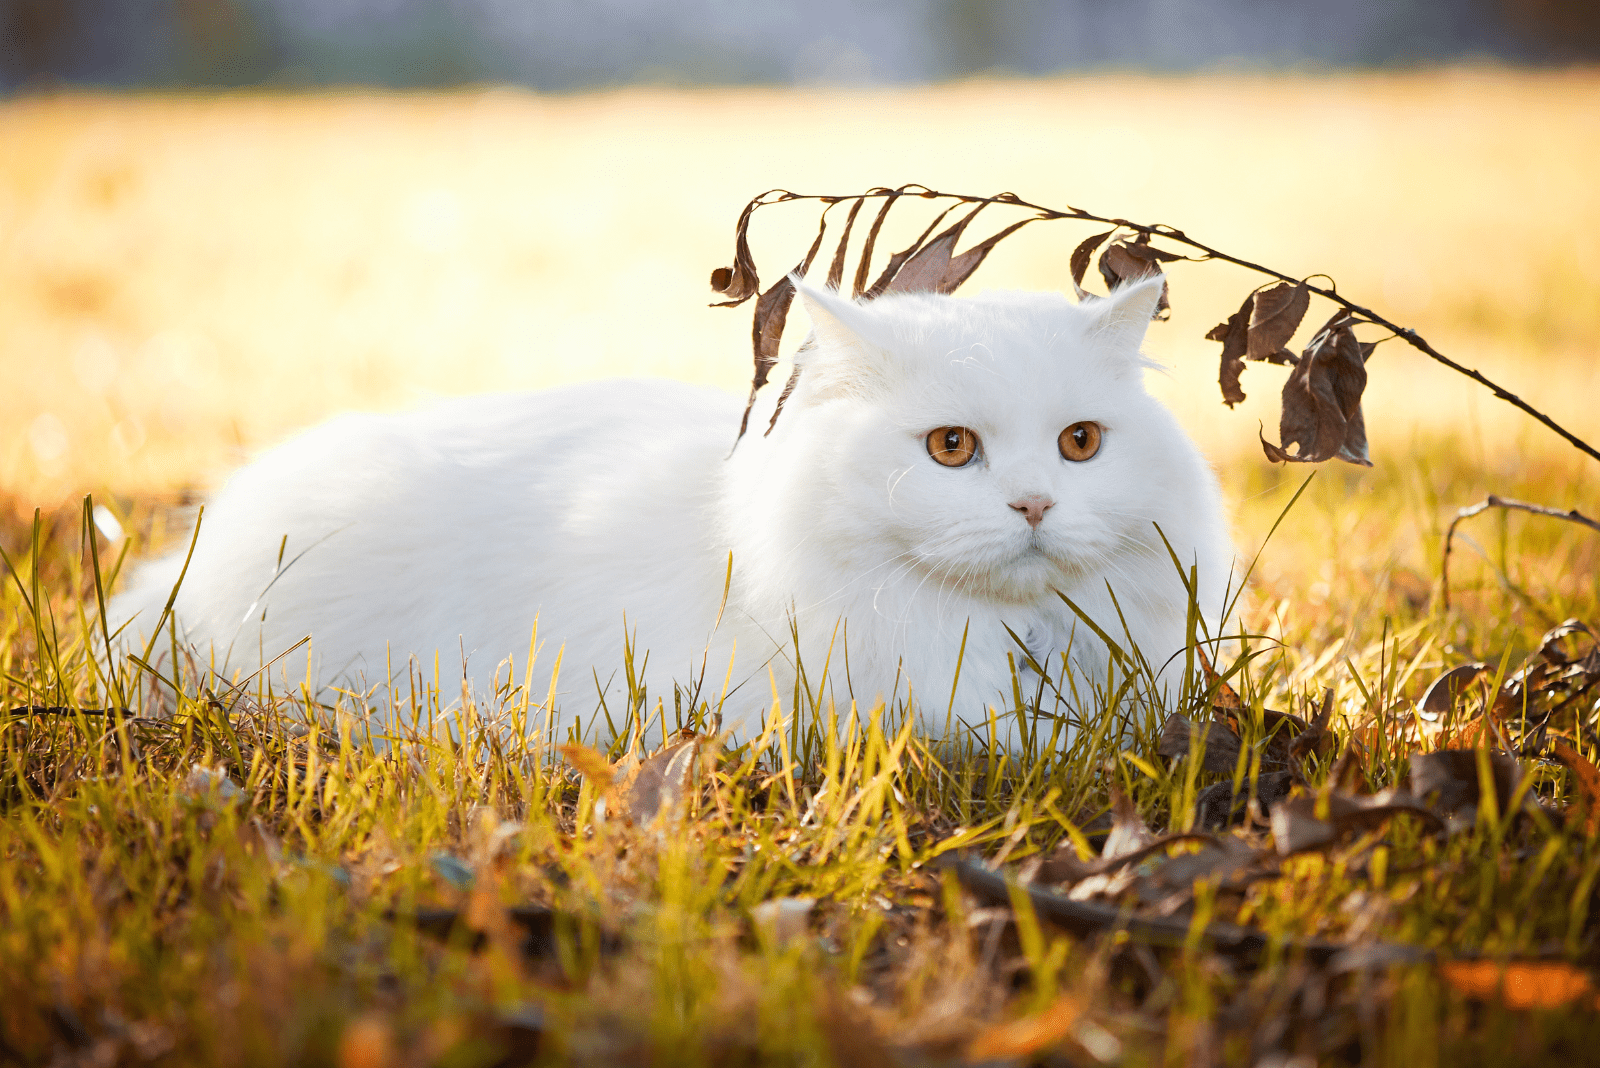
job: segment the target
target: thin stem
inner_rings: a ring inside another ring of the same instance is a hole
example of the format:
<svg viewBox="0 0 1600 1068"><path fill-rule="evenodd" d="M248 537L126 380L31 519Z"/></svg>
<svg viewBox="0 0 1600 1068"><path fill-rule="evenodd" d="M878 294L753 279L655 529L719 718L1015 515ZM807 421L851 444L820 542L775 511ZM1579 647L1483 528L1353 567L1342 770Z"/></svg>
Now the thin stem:
<svg viewBox="0 0 1600 1068"><path fill-rule="evenodd" d="M1441 602L1444 610L1448 611L1450 606L1448 569L1454 534L1459 523L1492 508L1523 511L1531 514L1560 519L1580 524L1600 532L1600 522L1583 515L1576 510L1563 511L1545 506L1497 496L1491 494L1484 501L1472 506L1460 509L1449 525L1444 542L1441 564Z"/></svg>

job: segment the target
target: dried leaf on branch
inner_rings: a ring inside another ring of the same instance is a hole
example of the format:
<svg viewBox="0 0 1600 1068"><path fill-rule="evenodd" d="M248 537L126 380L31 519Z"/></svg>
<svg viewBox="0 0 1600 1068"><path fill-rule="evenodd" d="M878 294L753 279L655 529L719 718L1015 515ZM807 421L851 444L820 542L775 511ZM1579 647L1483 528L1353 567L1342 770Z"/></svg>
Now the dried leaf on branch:
<svg viewBox="0 0 1600 1068"><path fill-rule="evenodd" d="M1441 354L1416 333L1342 297L1334 288L1321 288L1203 244L1176 228L1096 215L1078 208L1050 209L1007 193L986 197L945 193L910 184L841 196L809 195L774 189L750 201L738 217L733 264L713 271L712 288L727 299L714 306L737 306L761 291L748 239L749 224L756 210L784 202L812 201L828 207L847 200L853 202L828 272L829 285L840 286L846 273L850 233L859 210L870 198L882 201L857 258L851 293L866 300L891 292L954 292L978 267L997 243L1031 222L1065 220L1102 223L1112 228L1079 242L1069 258L1070 282L1080 301L1096 299L1082 284L1099 251L1099 270L1109 288L1160 271L1161 262L1219 260L1277 279L1251 295L1236 313L1205 336L1223 343L1219 380L1224 402L1231 407L1246 398L1239 381L1245 359L1297 365L1285 389L1279 446L1261 440L1268 458L1280 462L1322 462L1333 457L1370 467L1360 402L1366 379L1364 364L1377 343L1358 341L1349 327L1360 322L1382 327L1425 355L1474 381L1545 425L1590 457L1600 459L1599 451L1511 392ZM750 410L775 361L792 292L780 283L765 291L753 325L754 378L739 437L746 431ZM878 238L889 211L906 200L951 201L908 247L892 255L873 286L866 286ZM975 216L989 205L1002 205L1031 213L957 254L956 247ZM1286 348L1307 311L1312 294L1334 302L1340 308L1299 359ZM939 224L961 204L974 209L934 237ZM1189 249L1190 256L1153 243L1157 238ZM799 272L808 268L822 237L821 231ZM1156 317L1164 319L1168 304L1165 285ZM797 379L792 374L783 395L791 393ZM1120 231L1133 235L1107 244Z"/></svg>
<svg viewBox="0 0 1600 1068"><path fill-rule="evenodd" d="M1251 293L1245 300L1238 311L1207 333L1206 339L1223 342L1220 365L1219 380L1225 404L1230 407L1245 400L1246 396L1241 387L1240 379L1248 352L1249 325L1257 294Z"/></svg>
<svg viewBox="0 0 1600 1068"><path fill-rule="evenodd" d="M1361 402L1367 379L1365 364L1366 350L1353 334L1354 319L1342 309L1315 335L1283 387L1280 423L1281 448L1261 439L1267 457L1276 462L1321 462L1334 457L1362 466L1370 466Z"/></svg>

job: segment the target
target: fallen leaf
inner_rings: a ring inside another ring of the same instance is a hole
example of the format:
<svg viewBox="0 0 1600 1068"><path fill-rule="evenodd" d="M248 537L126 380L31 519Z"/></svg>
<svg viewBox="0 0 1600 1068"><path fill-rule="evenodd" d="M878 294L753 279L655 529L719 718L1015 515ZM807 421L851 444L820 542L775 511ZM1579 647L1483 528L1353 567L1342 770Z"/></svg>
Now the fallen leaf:
<svg viewBox="0 0 1600 1068"><path fill-rule="evenodd" d="M1111 858L1132 853L1151 844L1156 839L1138 813L1131 799L1118 788L1112 786L1111 795L1112 828L1102 849L1102 857Z"/></svg>
<svg viewBox="0 0 1600 1068"><path fill-rule="evenodd" d="M1371 466L1360 403L1367 379L1361 348L1351 329L1354 320L1341 308L1315 336L1283 387L1280 423L1281 448L1262 440L1267 457L1275 462L1321 462L1334 457L1362 466Z"/></svg>
<svg viewBox="0 0 1600 1068"><path fill-rule="evenodd" d="M1419 703L1419 708L1426 718L1436 718L1452 711L1460 696L1472 682L1493 670L1487 663L1475 662L1453 668L1438 677L1430 685Z"/></svg>
<svg viewBox="0 0 1600 1068"><path fill-rule="evenodd" d="M1335 741L1329 729L1334 698L1334 690L1325 687L1322 705L1318 713L1290 743L1288 749L1288 757L1292 767L1297 768L1299 760L1308 754L1328 756L1334 751Z"/></svg>
<svg viewBox="0 0 1600 1068"><path fill-rule="evenodd" d="M1296 358L1285 348L1298 328L1309 306L1310 292L1303 283L1281 282L1255 293L1247 333L1247 359L1294 365Z"/></svg>
<svg viewBox="0 0 1600 1068"><path fill-rule="evenodd" d="M1248 866L1262 854L1236 835L1206 836L1204 845L1197 851L1180 853L1167 859L1155 867L1149 878L1156 884L1173 889L1191 888L1200 879L1226 880L1235 873Z"/></svg>
<svg viewBox="0 0 1600 1068"><path fill-rule="evenodd" d="M1453 989L1474 1000L1498 1000L1509 1008L1521 1010L1559 1008L1595 994L1595 985L1586 972L1562 961L1451 961L1440 965L1441 976Z"/></svg>
<svg viewBox="0 0 1600 1068"><path fill-rule="evenodd" d="M691 734L646 758L616 787L624 802L624 811L634 825L643 826L660 816L675 814L683 808L690 790L697 780L697 764L704 739Z"/></svg>
<svg viewBox="0 0 1600 1068"><path fill-rule="evenodd" d="M1270 814L1276 806L1289 796L1295 784L1294 776L1286 770L1263 773L1253 780L1247 777L1241 781L1239 790L1235 792L1231 778L1217 783L1200 792L1196 799L1196 824L1201 827L1216 830L1241 822L1247 811L1249 801L1254 797L1263 813Z"/></svg>
<svg viewBox="0 0 1600 1068"><path fill-rule="evenodd" d="M1411 792L1444 817L1453 830L1469 825L1474 821L1481 794L1478 767L1478 749L1455 749L1413 754L1409 757ZM1499 812L1504 815L1523 774L1521 764L1509 753L1492 751L1487 754Z"/></svg>
<svg viewBox="0 0 1600 1068"><path fill-rule="evenodd" d="M1219 718L1205 725L1200 734L1198 745L1202 754L1202 768L1207 772L1230 773L1236 770L1241 746L1240 738ZM1174 714L1164 723L1157 749L1159 755L1175 760L1187 757L1195 750L1195 725L1185 716Z"/></svg>
<svg viewBox="0 0 1600 1068"><path fill-rule="evenodd" d="M1074 884L1093 876L1112 874L1131 865L1136 865L1177 843L1192 842L1214 845L1217 837L1206 833L1185 832L1156 837L1136 848L1118 853L1107 853L1094 860L1086 861L1079 859L1070 843L1063 846L1041 861L1031 881L1053 885Z"/></svg>
<svg viewBox="0 0 1600 1068"><path fill-rule="evenodd" d="M1083 1012L1083 1005L1071 995L1062 995L1038 1015L991 1026L973 1037L966 1048L966 1058L969 1063L1028 1057L1053 1047L1069 1037Z"/></svg>
<svg viewBox="0 0 1600 1068"><path fill-rule="evenodd" d="M337 1053L338 1068L385 1068L398 1062L393 1032L389 1022L382 1016L368 1014L348 1022L340 1036Z"/></svg>
<svg viewBox="0 0 1600 1068"><path fill-rule="evenodd" d="M1408 815L1422 819L1438 830L1444 826L1438 816L1409 792L1398 788L1391 788L1372 795L1354 796L1331 790L1293 797L1275 806L1269 814L1275 849L1283 856L1332 844L1343 834L1352 830L1374 826L1397 815Z"/></svg>
<svg viewBox="0 0 1600 1068"><path fill-rule="evenodd" d="M1550 754L1574 773L1587 814L1585 822L1585 833L1591 837L1600 832L1600 769L1561 740L1552 740Z"/></svg>
<svg viewBox="0 0 1600 1068"><path fill-rule="evenodd" d="M1245 706L1237 693L1220 673L1216 671L1204 649L1196 645L1196 652L1209 687L1216 691L1213 700L1214 707L1226 710L1240 710Z"/></svg>

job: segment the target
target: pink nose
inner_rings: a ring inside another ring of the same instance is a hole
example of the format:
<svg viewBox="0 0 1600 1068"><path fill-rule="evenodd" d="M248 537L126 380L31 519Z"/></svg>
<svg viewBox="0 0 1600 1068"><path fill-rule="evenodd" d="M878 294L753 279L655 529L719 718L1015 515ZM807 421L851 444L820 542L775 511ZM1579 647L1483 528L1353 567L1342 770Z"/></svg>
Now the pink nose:
<svg viewBox="0 0 1600 1068"><path fill-rule="evenodd" d="M1029 495L1009 503L1010 507L1024 515L1030 527L1036 528L1042 522L1045 511L1052 507L1054 502L1051 498L1041 495Z"/></svg>

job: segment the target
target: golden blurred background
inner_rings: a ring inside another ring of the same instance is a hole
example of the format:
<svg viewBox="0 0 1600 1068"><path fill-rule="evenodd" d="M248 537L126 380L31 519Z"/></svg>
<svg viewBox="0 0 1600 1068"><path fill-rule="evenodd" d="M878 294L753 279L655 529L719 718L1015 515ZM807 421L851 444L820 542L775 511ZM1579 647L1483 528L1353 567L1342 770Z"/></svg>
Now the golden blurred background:
<svg viewBox="0 0 1600 1068"><path fill-rule="evenodd" d="M1448 355L1485 373L1593 443L1600 442L1600 121L1600 72L1460 68L1401 74L1117 76L971 81L914 89L630 88L565 96L504 89L409 94L365 92L27 96L0 102L0 504L22 514L91 492L126 499L208 488L255 451L342 408L405 408L439 395L532 388L613 375L662 375L743 391L749 379L749 309L712 309L707 274L731 259L733 224L745 201L769 187L838 194L913 181L960 193L1014 192L1038 203L1173 225L1218 248L1296 274L1328 272L1344 293L1419 331ZM1581 505L1600 468L1490 394L1396 341L1373 356L1366 409L1376 469L1337 477L1383 481L1405 455L1442 448L1481 471L1484 491L1534 459L1551 466L1550 504ZM1217 345L1202 338L1258 280L1223 264L1174 264L1171 322L1153 326L1147 348L1172 371L1151 378L1220 468L1236 499L1275 479L1257 445L1258 423L1274 436L1283 368L1250 365L1245 406L1224 409L1216 383ZM1027 228L1000 247L966 288L1067 288L1067 255L1089 227L1056 222ZM811 208L778 207L758 215L751 234L767 282L800 257L816 223ZM1314 305L1304 334L1328 314Z"/></svg>

